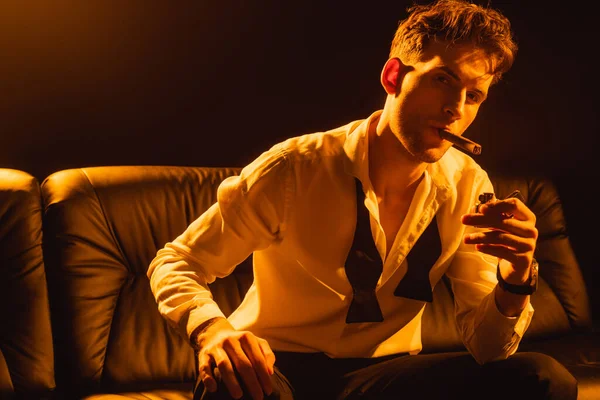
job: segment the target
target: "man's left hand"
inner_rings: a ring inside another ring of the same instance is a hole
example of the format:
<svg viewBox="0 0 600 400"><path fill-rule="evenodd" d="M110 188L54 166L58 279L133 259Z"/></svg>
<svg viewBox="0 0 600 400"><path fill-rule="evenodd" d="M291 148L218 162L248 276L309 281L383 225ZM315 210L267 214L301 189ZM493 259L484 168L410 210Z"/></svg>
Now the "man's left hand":
<svg viewBox="0 0 600 400"><path fill-rule="evenodd" d="M538 231L536 227L536 216L521 200L515 197L502 200L492 200L479 206L477 211L462 216L462 224L483 228L487 228L490 230L465 235L464 244L474 244L479 251L505 260L509 263L500 263L502 268L501 273L505 281L514 284L521 284L528 281L538 235Z"/></svg>

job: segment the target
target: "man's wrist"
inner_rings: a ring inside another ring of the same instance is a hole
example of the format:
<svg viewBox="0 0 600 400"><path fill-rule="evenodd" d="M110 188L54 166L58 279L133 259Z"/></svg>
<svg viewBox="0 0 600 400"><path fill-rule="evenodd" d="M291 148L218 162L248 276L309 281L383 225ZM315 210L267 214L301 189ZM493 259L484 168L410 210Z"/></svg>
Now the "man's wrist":
<svg viewBox="0 0 600 400"><path fill-rule="evenodd" d="M500 269L500 263L498 263L497 270L497 275L498 285L503 291L508 292L513 294L524 295L530 295L534 293L537 289L538 285L538 264L534 257L528 273L527 277L528 278L517 284L506 281L502 276Z"/></svg>
<svg viewBox="0 0 600 400"><path fill-rule="evenodd" d="M222 317L214 317L205 321L199 325L194 329L190 335L190 343L192 347L196 350L200 350L199 336L203 333L209 328L220 320L225 319Z"/></svg>

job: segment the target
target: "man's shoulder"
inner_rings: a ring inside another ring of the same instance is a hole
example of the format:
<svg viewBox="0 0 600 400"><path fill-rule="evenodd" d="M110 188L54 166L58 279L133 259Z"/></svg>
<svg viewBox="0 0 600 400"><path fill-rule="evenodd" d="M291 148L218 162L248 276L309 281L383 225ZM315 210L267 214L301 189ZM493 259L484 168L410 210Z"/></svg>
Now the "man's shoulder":
<svg viewBox="0 0 600 400"><path fill-rule="evenodd" d="M240 177L253 182L263 179L268 176L281 178L281 173L286 173L302 165L310 165L315 168L324 159L331 160L340 155L344 154L344 146L351 124L325 131L307 133L291 137L274 144L242 169Z"/></svg>
<svg viewBox="0 0 600 400"><path fill-rule="evenodd" d="M297 162L309 160L314 160L343 154L343 148L352 123L329 130L306 133L289 138L275 145L274 148L280 151L293 162Z"/></svg>

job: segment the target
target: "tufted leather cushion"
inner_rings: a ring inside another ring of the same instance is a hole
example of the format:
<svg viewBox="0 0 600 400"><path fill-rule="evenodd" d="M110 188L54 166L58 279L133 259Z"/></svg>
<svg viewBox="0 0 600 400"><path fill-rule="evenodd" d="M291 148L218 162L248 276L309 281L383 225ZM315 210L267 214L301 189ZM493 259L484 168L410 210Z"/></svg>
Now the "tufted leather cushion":
<svg viewBox="0 0 600 400"><path fill-rule="evenodd" d="M124 392L117 394L96 394L85 397L83 400L188 400L192 399L192 393L189 387L186 389L160 389L148 391L128 392Z"/></svg>
<svg viewBox="0 0 600 400"><path fill-rule="evenodd" d="M0 398L5 399L17 395L21 398L43 399L50 395L55 386L53 352L46 280L42 249L41 203L38 181L26 172L10 169L0 169L0 317L2 321L0 325Z"/></svg>
<svg viewBox="0 0 600 400"><path fill-rule="evenodd" d="M216 200L216 187L225 177L235 172L231 169L168 167L98 167L60 171L46 178L42 184L44 210L45 248L57 349L57 383L71 394L90 393L106 390L131 390L143 384L159 387L161 383L192 381L194 376L194 359L192 349L160 315L150 289L146 271L157 250L178 235ZM228 313L238 305L252 278L249 270L241 268L236 274L215 284L216 297ZM246 284L239 283L240 276Z"/></svg>
<svg viewBox="0 0 600 400"><path fill-rule="evenodd" d="M58 358L58 383L72 394L117 393L128 398L143 398L145 392L157 397L165 384L177 385L192 382L194 375L193 354L190 347L159 314L150 290L146 270L157 251L174 238L215 201L217 186L227 176L238 173L240 169L222 168L133 166L127 167L112 166L60 171L48 177L42 184L44 211L45 247ZM499 177L493 180L499 196L503 197L517 188L525 195L528 204L537 215L540 238L536 255L540 263L540 290L531 298L536 311L526 339L556 335L589 326L591 320L587 296L579 268L569 243L559 198L553 184L543 179L512 179ZM442 280L434 289L434 301L424 312L423 340L425 352L463 348L454 320L453 299L448 283ZM252 280L250 257L227 278L217 280L210 286L213 296L227 315L238 306ZM172 391L170 395L179 396L181 392Z"/></svg>

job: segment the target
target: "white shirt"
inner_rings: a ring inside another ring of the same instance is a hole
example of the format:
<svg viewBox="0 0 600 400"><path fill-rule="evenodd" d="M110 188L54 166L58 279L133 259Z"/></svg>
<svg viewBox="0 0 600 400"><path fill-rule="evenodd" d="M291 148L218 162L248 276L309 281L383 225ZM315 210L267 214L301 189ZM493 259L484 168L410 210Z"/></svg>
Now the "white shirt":
<svg viewBox="0 0 600 400"><path fill-rule="evenodd" d="M404 352L415 354L421 350L421 318L426 302L394 296L393 292L407 270L406 255L435 214L443 251L429 273L432 288L445 273L450 279L455 296L456 318L466 347L479 363L505 358L514 353L534 313L530 303L518 317L504 317L496 307L493 290L496 285L497 259L476 251L474 246L461 243L464 234L477 230L460 223L461 215L468 213L482 192L494 192L486 172L469 156L452 147L437 163L429 164L412 200L409 211L399 230L387 257L385 236L379 218L378 204L368 174L368 133L370 124L377 124L380 110L369 117L332 130L291 138L272 147L243 169L239 175L225 179L218 188L217 201L178 237L158 251L147 272L160 313L189 337L195 328L210 318L224 316L208 290L208 284L231 273L235 267L253 252L254 281L242 303L227 319L237 329L250 331L268 341L274 351L323 352L332 357L375 357ZM359 178L364 188L374 241L384 263L376 291L384 322L346 324L345 320L353 291L345 273L345 261L352 244L356 223L355 177Z"/></svg>

